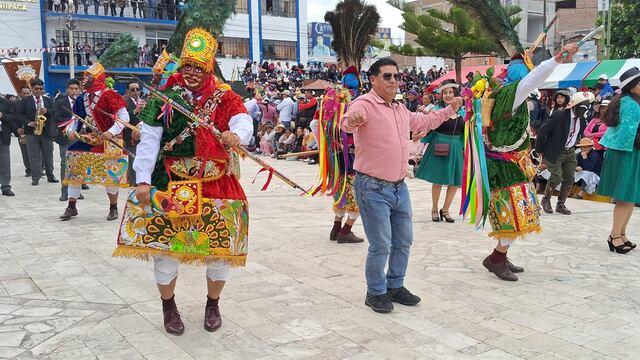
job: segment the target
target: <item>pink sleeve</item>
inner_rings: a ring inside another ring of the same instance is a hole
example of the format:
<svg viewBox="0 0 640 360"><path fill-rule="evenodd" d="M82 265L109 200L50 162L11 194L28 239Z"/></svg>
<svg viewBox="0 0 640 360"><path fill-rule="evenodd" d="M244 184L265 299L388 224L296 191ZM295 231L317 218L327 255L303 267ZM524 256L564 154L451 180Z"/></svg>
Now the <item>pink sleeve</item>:
<svg viewBox="0 0 640 360"><path fill-rule="evenodd" d="M592 130L595 125L595 123L596 119L592 119L589 123L584 131L583 135L587 137L591 137L592 135Z"/></svg>
<svg viewBox="0 0 640 360"><path fill-rule="evenodd" d="M349 127L347 119L349 115L356 112L362 112L365 116L365 124L367 120L368 122L366 107L364 101L354 101L349 107L349 108L342 118L341 127L346 132L352 133L358 128L354 127Z"/></svg>
<svg viewBox="0 0 640 360"><path fill-rule="evenodd" d="M450 117L454 115L455 111L449 106L444 109L433 111L428 114L420 113L421 112L412 113L410 119L410 130L413 132L428 132L437 128Z"/></svg>

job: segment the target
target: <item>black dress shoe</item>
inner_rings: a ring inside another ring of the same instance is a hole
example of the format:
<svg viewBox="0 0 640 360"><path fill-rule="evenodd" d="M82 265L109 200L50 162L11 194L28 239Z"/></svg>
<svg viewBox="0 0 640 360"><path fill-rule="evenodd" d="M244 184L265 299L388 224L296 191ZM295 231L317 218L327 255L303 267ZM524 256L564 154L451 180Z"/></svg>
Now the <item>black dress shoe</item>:
<svg viewBox="0 0 640 360"><path fill-rule="evenodd" d="M164 326L166 331L171 334L178 335L183 335L185 327L182 321L179 313L177 309L167 311L163 312L164 322Z"/></svg>
<svg viewBox="0 0 640 360"><path fill-rule="evenodd" d="M213 305L205 307L204 329L209 332L213 332L217 330L221 327L221 317L219 309L218 304Z"/></svg>
<svg viewBox="0 0 640 360"><path fill-rule="evenodd" d="M25 172L25 177L27 178L31 177L31 173L27 172L26 174Z"/></svg>
<svg viewBox="0 0 640 360"><path fill-rule="evenodd" d="M393 289L387 289L387 295L390 301L399 303L408 306L412 306L418 304L421 300L421 298L411 293L404 287Z"/></svg>
<svg viewBox="0 0 640 360"><path fill-rule="evenodd" d="M32 179L32 181L31 185L34 186L38 186L39 184L39 179Z"/></svg>
<svg viewBox="0 0 640 360"><path fill-rule="evenodd" d="M107 221L110 221L118 219L118 211L119 210L111 208L113 209L110 209L107 217Z"/></svg>
<svg viewBox="0 0 640 360"><path fill-rule="evenodd" d="M366 305L372 308L372 310L378 313L388 313L394 310L394 306L387 296L387 294L377 295L372 295L367 293L365 301L365 305Z"/></svg>
<svg viewBox="0 0 640 360"><path fill-rule="evenodd" d="M81 193L78 198L78 200L84 200L84 197Z"/></svg>
<svg viewBox="0 0 640 360"><path fill-rule="evenodd" d="M60 216L60 218L62 221L66 221L72 218L73 217L78 215L78 213L77 209L73 208L74 209L67 207L65 210L64 214Z"/></svg>
<svg viewBox="0 0 640 360"><path fill-rule="evenodd" d="M82 184L81 187L82 190L88 190L89 188L89 186L85 184Z"/></svg>
<svg viewBox="0 0 640 360"><path fill-rule="evenodd" d="M63 194L63 195L60 196L59 201L68 201L68 196Z"/></svg>
<svg viewBox="0 0 640 360"><path fill-rule="evenodd" d="M12 190L8 189L10 190L3 190L2 193L3 196L15 196L15 194Z"/></svg>
<svg viewBox="0 0 640 360"><path fill-rule="evenodd" d="M55 177L48 177L47 180L49 183L59 183L59 179L58 181Z"/></svg>

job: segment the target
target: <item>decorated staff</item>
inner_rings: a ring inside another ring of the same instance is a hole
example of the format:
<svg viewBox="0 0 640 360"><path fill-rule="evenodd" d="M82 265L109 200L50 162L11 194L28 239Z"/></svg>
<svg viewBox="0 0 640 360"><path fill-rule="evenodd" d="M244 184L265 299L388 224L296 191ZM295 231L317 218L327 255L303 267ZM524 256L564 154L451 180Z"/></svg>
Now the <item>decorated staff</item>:
<svg viewBox="0 0 640 360"><path fill-rule="evenodd" d="M142 85L150 91L152 95L162 100L168 107L163 107L164 115L170 122L174 112L170 109L174 109L186 116L190 122L190 126L184 129L184 131L164 146L169 150L179 143L183 141L193 133L197 127L202 127L212 132L217 137L221 137L221 132L215 126L191 111L156 89L138 79ZM300 190L306 193L305 189L265 162L251 153L241 146L234 146L233 149L243 157L247 157L255 162L263 168L259 172L268 171L269 175L267 181L261 190L266 190L270 182L273 175L274 175L292 187Z"/></svg>

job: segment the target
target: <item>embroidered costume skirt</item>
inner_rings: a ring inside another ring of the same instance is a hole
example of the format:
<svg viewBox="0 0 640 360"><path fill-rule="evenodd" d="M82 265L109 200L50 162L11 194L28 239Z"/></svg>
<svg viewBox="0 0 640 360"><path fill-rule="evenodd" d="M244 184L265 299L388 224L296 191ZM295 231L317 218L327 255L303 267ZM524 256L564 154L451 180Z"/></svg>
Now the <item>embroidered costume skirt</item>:
<svg viewBox="0 0 640 360"><path fill-rule="evenodd" d="M521 183L502 189L492 190L489 208L489 218L492 228L492 232L488 235L496 238L515 239L532 232L540 232L540 209L534 185L531 183Z"/></svg>
<svg viewBox="0 0 640 360"><path fill-rule="evenodd" d="M215 164L195 159L172 159L171 164L165 163L172 175L168 183L153 181L162 188L152 187L151 196L151 204L141 206L132 192L126 204L117 242L117 248L113 255L119 257L129 257L148 260L157 254L174 258L183 263L206 264L217 261L223 261L233 266L245 266L248 249L248 226L249 222L248 205L245 195L238 181L239 175L237 165L219 167ZM193 177L188 174L198 174L204 178ZM224 194L228 195L213 197L209 194Z"/></svg>
<svg viewBox="0 0 640 360"><path fill-rule="evenodd" d="M636 148L629 152L610 149L605 152L600 183L597 190L598 194L611 197L617 200L636 204L640 203L640 149Z"/></svg>
<svg viewBox="0 0 640 360"><path fill-rule="evenodd" d="M77 142L82 145L73 144L66 153L66 160L65 177L63 180L63 185L71 185L94 184L106 186L129 187L128 180L128 155L124 154L120 149L108 142L103 146L95 146L91 147L83 143Z"/></svg>
<svg viewBox="0 0 640 360"><path fill-rule="evenodd" d="M352 213L359 213L359 208L356 201L354 191L354 175L346 175L346 183L343 191L342 187L333 195L334 203L333 207L334 211L344 211Z"/></svg>
<svg viewBox="0 0 640 360"><path fill-rule="evenodd" d="M456 186L461 186L462 182L463 161L464 161L463 149L464 147L462 135L449 135L437 133L430 142L417 170L415 172L415 177L429 182L433 184ZM437 156L435 153L435 144L449 144L449 154L446 156Z"/></svg>

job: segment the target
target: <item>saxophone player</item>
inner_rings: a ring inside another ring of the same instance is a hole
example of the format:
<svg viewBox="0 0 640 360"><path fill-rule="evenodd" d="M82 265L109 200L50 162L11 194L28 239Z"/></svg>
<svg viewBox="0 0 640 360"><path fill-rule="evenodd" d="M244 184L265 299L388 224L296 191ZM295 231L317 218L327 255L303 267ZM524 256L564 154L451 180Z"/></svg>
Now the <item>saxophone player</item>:
<svg viewBox="0 0 640 360"><path fill-rule="evenodd" d="M56 134L49 134L46 124L42 128L41 134L35 134L38 127L38 117L43 115L46 120L45 122L53 121L52 111L53 101L48 97L44 96L44 82L40 79L33 79L30 83L33 95L22 98L16 107L16 115L23 129L26 136L26 147L31 171L32 185L37 186L42 175L42 166L44 165L48 182L53 183L59 182L55 177L53 171L53 143L51 137Z"/></svg>

